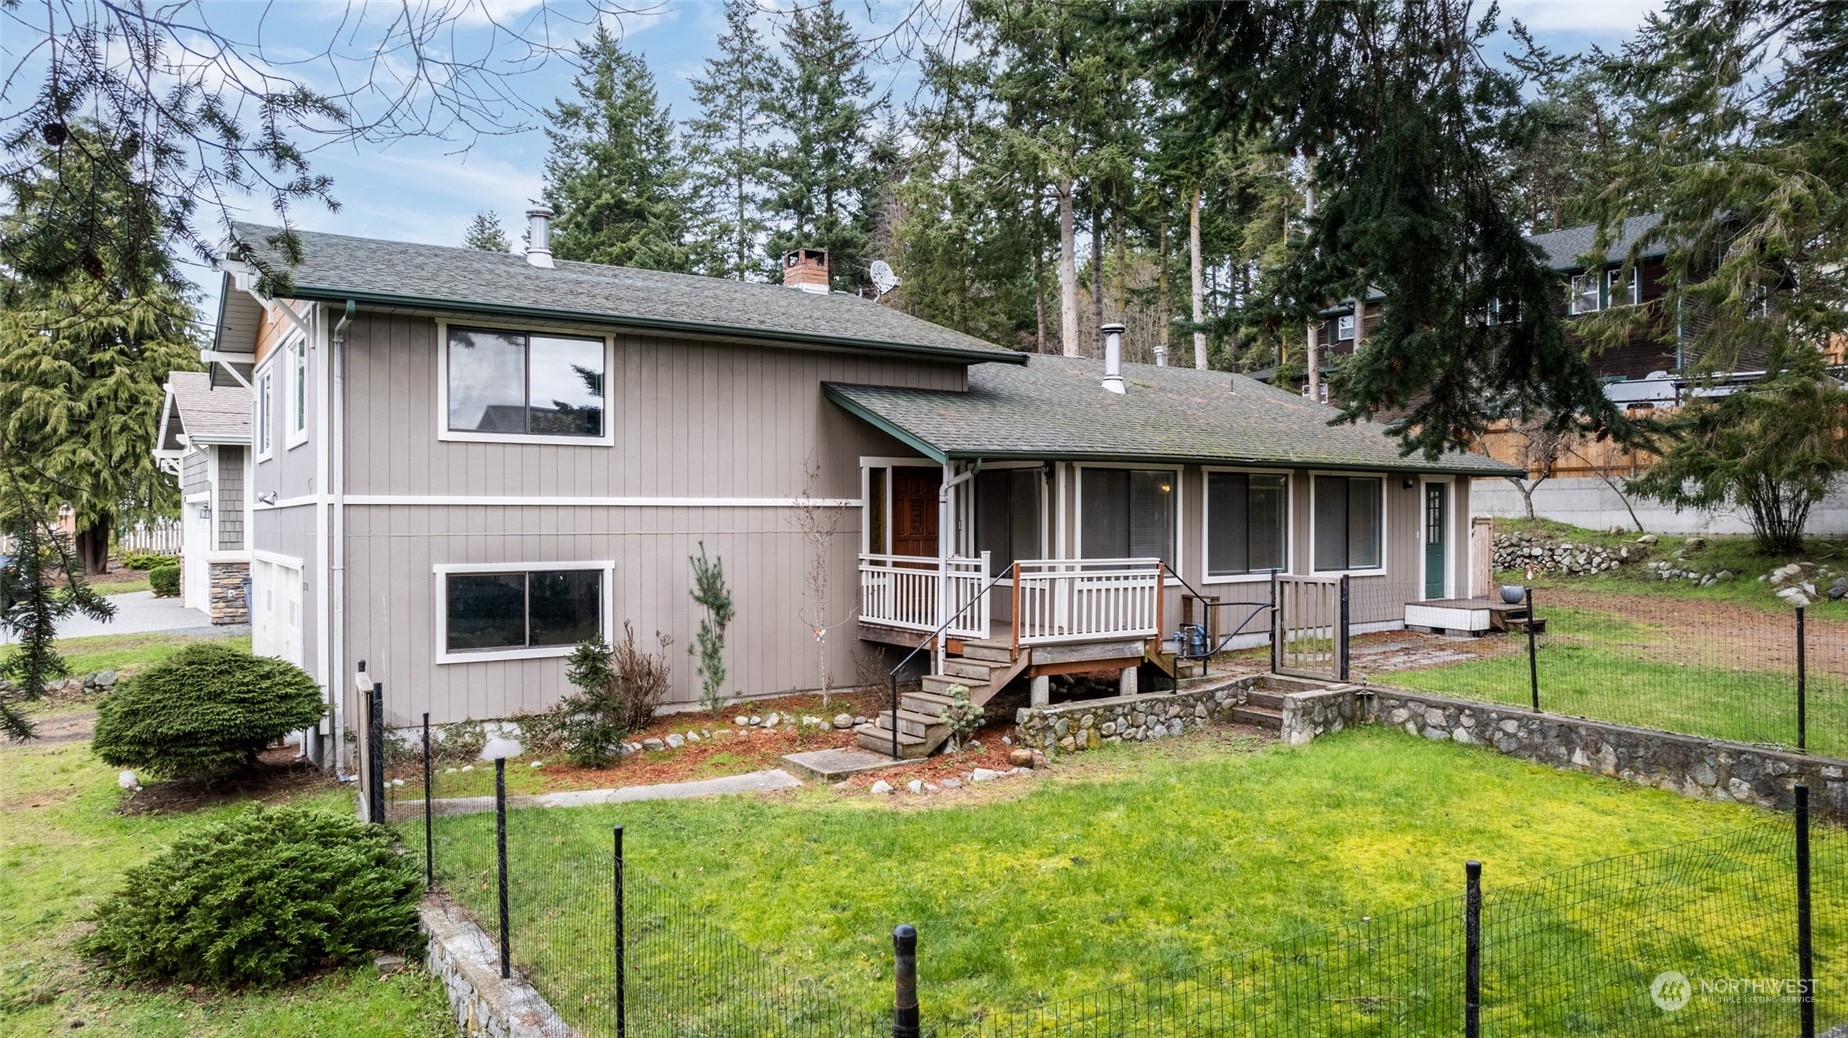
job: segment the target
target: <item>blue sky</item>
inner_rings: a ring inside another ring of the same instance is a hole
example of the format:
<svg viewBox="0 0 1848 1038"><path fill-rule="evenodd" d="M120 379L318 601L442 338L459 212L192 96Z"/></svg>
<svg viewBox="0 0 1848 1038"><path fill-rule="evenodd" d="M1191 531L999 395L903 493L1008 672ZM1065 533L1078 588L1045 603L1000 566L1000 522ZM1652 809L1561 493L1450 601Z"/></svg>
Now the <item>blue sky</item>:
<svg viewBox="0 0 1848 1038"><path fill-rule="evenodd" d="M471 215L481 209L497 210L516 239L525 207L540 191L545 142L536 112L567 90L571 69L555 59L508 81L528 110L509 109L504 118L531 126L520 132L481 137L465 148L461 140L401 139L387 145L349 144L323 147L311 156L316 171L332 176L339 212L304 203L292 212L299 227L389 239L455 245ZM716 0L631 0L647 11L614 24L629 49L642 53L656 73L661 95L679 120L693 112L689 83L723 31L723 6ZM1518 17L1549 47L1566 52L1619 45L1658 3L1635 0L1570 2L1503 0L1503 22ZM247 39L260 31L268 54L287 55L293 47L323 44L338 33L345 0L292 0L267 6L213 1L205 6L213 20ZM487 48L491 32L483 8L505 23L527 26L540 7L534 0L472 0L474 6L459 19L452 45L458 53ZM863 26L884 28L910 7L913 0L845 0L842 7ZM916 85L907 67L895 65L874 70L881 86L903 101ZM762 0L765 30L774 32L774 5L790 0ZM248 220L273 220L260 200L252 200ZM216 280L200 269L201 285L215 295ZM581 25L561 27L560 34L587 31ZM301 68L313 78L322 75L311 63ZM568 13L574 10L566 0L551 7ZM470 0L433 0L459 5Z"/></svg>

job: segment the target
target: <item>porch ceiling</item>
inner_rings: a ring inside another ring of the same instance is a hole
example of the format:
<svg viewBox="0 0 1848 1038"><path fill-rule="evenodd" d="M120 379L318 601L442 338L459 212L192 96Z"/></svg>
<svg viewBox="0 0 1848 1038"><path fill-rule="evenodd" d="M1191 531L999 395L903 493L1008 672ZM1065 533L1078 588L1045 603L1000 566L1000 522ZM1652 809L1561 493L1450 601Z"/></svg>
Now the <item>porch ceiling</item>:
<svg viewBox="0 0 1848 1038"><path fill-rule="evenodd" d="M835 384L824 386L829 399L934 459L1032 459L1257 465L1346 470L1432 472L1479 476L1515 475L1519 470L1481 455L1454 452L1433 460L1402 457L1395 442L1379 430L1362 425L1329 425L1335 410L1239 375L1187 368L1123 365L1127 392L1119 396L1101 389L1102 363L1085 359L1032 356L1025 366L979 365L971 369L968 392Z"/></svg>

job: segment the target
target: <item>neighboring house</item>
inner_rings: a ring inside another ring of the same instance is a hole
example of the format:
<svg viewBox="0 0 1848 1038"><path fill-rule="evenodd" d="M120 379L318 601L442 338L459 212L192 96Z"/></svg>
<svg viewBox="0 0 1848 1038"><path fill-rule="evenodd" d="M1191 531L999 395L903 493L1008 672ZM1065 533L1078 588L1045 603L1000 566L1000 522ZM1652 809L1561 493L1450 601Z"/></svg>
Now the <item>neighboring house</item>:
<svg viewBox="0 0 1848 1038"><path fill-rule="evenodd" d="M174 371L166 381L155 455L164 467L178 477L182 498L182 603L205 614L214 625L243 624L249 621L247 592L250 564L248 473L252 425L252 393L229 373Z"/></svg>
<svg viewBox="0 0 1848 1038"><path fill-rule="evenodd" d="M1160 639L1180 624L1183 595L1267 595L1273 569L1306 576L1351 573L1375 624L1401 623L1404 602L1470 592L1469 477L1507 469L1478 455L1409 460L1373 428L1327 425L1332 411L1237 375L1024 356L827 288L825 253L791 253L781 287L550 260L545 212L537 210L527 257L302 232L303 263L289 268L263 242L273 229L239 225L237 236L291 276L289 299L260 299L247 266L228 260L216 355L254 366L256 441L252 518L257 648L299 661L333 692L332 745L357 724L354 672L362 660L396 718L442 723L542 711L569 691L563 657L593 633L618 638L629 621L646 649L658 630L674 639L672 707L696 703L699 683L686 647L700 619L688 558L702 550L721 560L737 612L726 642L727 696L759 696L822 685L817 638L834 686L854 683L879 646L913 646L943 626L926 689L962 682L980 702L1014 674L1037 679L1077 669L1121 669L1127 688L1145 659L1168 664ZM908 710L862 735L873 746L902 728L907 753L922 745ZM815 545L829 601L817 602L809 575Z"/></svg>

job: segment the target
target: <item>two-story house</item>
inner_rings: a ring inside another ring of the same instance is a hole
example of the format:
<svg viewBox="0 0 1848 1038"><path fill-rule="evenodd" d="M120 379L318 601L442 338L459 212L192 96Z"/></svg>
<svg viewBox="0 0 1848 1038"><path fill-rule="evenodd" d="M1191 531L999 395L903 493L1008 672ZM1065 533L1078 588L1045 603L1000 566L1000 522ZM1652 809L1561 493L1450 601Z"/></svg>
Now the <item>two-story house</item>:
<svg viewBox="0 0 1848 1038"><path fill-rule="evenodd" d="M536 211L527 256L303 232L299 265L264 244L274 229L240 225L239 239L291 277L287 298L263 298L248 265L228 259L217 351L251 365L254 403L250 533L256 649L300 662L329 689L331 712L314 752L331 761L356 720L354 672L362 659L394 715L443 723L543 711L568 692L564 656L593 633L616 638L627 620L648 643L657 629L686 646L698 623L689 556L719 557L737 610L725 647L732 697L819 687L818 638L835 685L853 680L859 658L937 636L925 695L958 680L979 702L1016 677L1044 699L1049 675L1078 666L1119 669L1126 690L1180 620L1183 597L1263 596L1275 574L1352 577L1378 626L1403 623L1404 602L1471 593L1469 477L1507 468L1477 455L1406 459L1376 428L1328 425L1330 410L1238 375L1138 365L1091 361L1018 354L827 287L825 253L790 253L781 287L557 260L546 249L548 212ZM677 646L670 708L698 702L698 677ZM906 718L888 715L862 733L867 745L887 746ZM831 601L805 576L818 558ZM908 731L901 751L922 752Z"/></svg>

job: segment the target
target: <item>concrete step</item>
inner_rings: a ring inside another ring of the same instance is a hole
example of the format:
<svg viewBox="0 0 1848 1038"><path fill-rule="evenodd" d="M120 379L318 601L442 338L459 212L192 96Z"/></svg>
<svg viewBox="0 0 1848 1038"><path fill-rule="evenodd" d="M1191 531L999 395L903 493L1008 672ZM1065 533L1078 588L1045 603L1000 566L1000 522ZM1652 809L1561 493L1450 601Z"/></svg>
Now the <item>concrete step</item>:
<svg viewBox="0 0 1848 1038"><path fill-rule="evenodd" d="M967 659L1009 663L1013 660L1013 649L1011 643L1006 642L982 640L984 641L967 641L963 643L962 657Z"/></svg>
<svg viewBox="0 0 1848 1038"><path fill-rule="evenodd" d="M988 683L969 678L939 675L927 675L922 678L921 685L924 691L947 696L949 687L953 685L960 685L967 689L969 697L972 701L980 702L983 698L982 693L988 689Z"/></svg>
<svg viewBox="0 0 1848 1038"><path fill-rule="evenodd" d="M898 729L903 734L920 737L929 737L931 727L944 725L939 715L901 709L898 713ZM872 718L872 726L887 731L891 728L892 711L886 710L880 712Z"/></svg>
<svg viewBox="0 0 1848 1038"><path fill-rule="evenodd" d="M1246 706L1263 709L1280 711L1284 701L1283 693L1261 689L1252 689L1247 693Z"/></svg>
<svg viewBox="0 0 1848 1038"><path fill-rule="evenodd" d="M949 658L943 663L942 675L969 679L978 682L987 683L995 671L1008 669L1009 662L960 658Z"/></svg>
<svg viewBox="0 0 1848 1038"><path fill-rule="evenodd" d="M1235 723L1245 724L1274 731L1281 731L1282 725L1281 711L1262 707L1240 706L1233 709L1232 718Z"/></svg>

